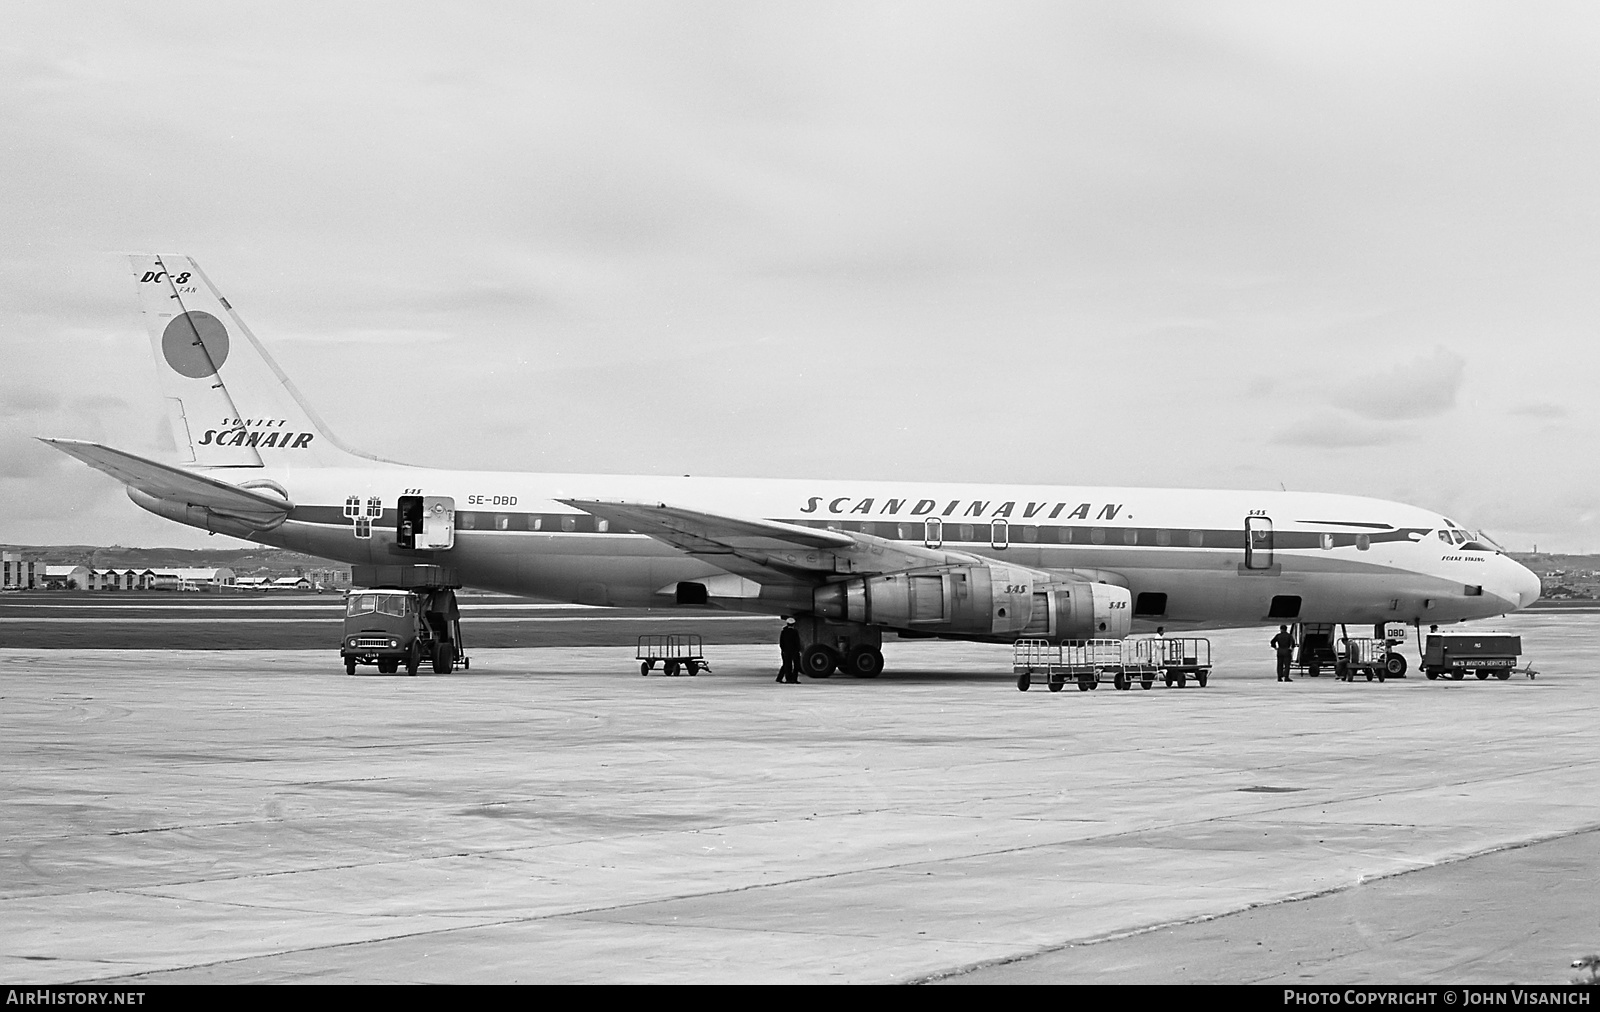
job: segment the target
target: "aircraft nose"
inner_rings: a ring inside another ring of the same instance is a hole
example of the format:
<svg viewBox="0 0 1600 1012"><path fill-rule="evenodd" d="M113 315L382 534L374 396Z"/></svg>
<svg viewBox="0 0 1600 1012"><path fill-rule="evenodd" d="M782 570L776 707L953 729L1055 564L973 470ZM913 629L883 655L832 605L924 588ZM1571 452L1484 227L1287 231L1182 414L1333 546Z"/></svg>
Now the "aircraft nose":
<svg viewBox="0 0 1600 1012"><path fill-rule="evenodd" d="M1502 576L1496 581L1498 585L1494 588L1497 595L1507 600L1514 609L1526 608L1540 597L1543 586L1538 576L1526 567L1504 556L1500 556Z"/></svg>

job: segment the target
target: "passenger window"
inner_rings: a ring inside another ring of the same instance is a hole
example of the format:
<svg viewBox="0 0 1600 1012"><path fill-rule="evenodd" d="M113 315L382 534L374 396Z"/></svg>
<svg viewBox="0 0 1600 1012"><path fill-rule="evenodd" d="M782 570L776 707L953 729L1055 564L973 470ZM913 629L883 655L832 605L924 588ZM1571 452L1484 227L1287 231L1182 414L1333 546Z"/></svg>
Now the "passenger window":
<svg viewBox="0 0 1600 1012"><path fill-rule="evenodd" d="M1137 529L1129 528L1124 533L1124 542L1128 545L1136 545L1138 542L1138 534Z"/></svg>
<svg viewBox="0 0 1600 1012"><path fill-rule="evenodd" d="M510 530L510 516L503 514L495 514L494 529L502 531Z"/></svg>
<svg viewBox="0 0 1600 1012"><path fill-rule="evenodd" d="M973 525L962 524L958 526L958 531L957 540L965 542L973 540L974 534L974 530Z"/></svg>
<svg viewBox="0 0 1600 1012"><path fill-rule="evenodd" d="M1022 531L1023 541L1027 543L1036 543L1039 539L1039 531L1037 526L1031 525L1025 525Z"/></svg>
<svg viewBox="0 0 1600 1012"><path fill-rule="evenodd" d="M530 525L530 529L534 531L538 531L542 529L542 517L536 516L532 518Z"/></svg>
<svg viewBox="0 0 1600 1012"><path fill-rule="evenodd" d="M561 529L565 532L574 532L577 528L577 518L574 516L563 516L561 519Z"/></svg>
<svg viewBox="0 0 1600 1012"><path fill-rule="evenodd" d="M609 531L609 521L604 519L599 519L596 523L596 531L600 533L605 533Z"/></svg>
<svg viewBox="0 0 1600 1012"><path fill-rule="evenodd" d="M1331 550L1334 545L1334 539L1332 535L1324 533L1319 536L1320 546L1323 550Z"/></svg>
<svg viewBox="0 0 1600 1012"><path fill-rule="evenodd" d="M1164 529L1158 529L1155 534L1156 544L1159 546L1170 546L1171 542L1171 531Z"/></svg>
<svg viewBox="0 0 1600 1012"><path fill-rule="evenodd" d="M1092 544L1101 545L1105 543L1106 537L1105 529L1100 528L1092 528L1090 534L1090 540Z"/></svg>
<svg viewBox="0 0 1600 1012"><path fill-rule="evenodd" d="M472 530L476 529L477 523L477 513L468 511L462 511L457 513L456 520L456 525L458 529L467 530Z"/></svg>
<svg viewBox="0 0 1600 1012"><path fill-rule="evenodd" d="M1365 534L1356 535L1356 546L1358 550L1365 551L1370 549L1371 539L1369 535Z"/></svg>
<svg viewBox="0 0 1600 1012"><path fill-rule="evenodd" d="M1190 530L1188 536L1189 546L1197 548L1203 546L1204 541L1203 532L1199 530Z"/></svg>

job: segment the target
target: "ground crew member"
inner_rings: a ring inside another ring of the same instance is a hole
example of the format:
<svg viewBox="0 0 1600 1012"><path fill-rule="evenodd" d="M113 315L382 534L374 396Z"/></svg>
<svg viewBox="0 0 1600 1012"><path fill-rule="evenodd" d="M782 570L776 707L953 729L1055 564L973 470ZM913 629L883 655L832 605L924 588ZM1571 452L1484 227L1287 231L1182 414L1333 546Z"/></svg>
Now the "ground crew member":
<svg viewBox="0 0 1600 1012"><path fill-rule="evenodd" d="M1289 674L1294 644L1294 637L1289 633L1286 625L1280 625L1280 631L1271 641L1270 645L1276 650L1277 668L1277 680L1281 682L1293 681Z"/></svg>
<svg viewBox="0 0 1600 1012"><path fill-rule="evenodd" d="M779 637L779 643L782 661L776 682L781 683L797 684L800 653L801 652L800 639L793 617L787 619Z"/></svg>

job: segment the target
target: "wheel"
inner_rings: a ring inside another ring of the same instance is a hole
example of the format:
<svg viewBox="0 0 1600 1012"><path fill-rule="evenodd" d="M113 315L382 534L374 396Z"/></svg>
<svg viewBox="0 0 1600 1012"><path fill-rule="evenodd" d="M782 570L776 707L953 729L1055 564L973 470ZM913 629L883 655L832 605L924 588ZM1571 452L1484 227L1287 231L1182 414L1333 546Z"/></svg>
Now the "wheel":
<svg viewBox="0 0 1600 1012"><path fill-rule="evenodd" d="M1142 679L1140 683L1143 690L1149 690L1153 687L1154 677L1148 675Z"/></svg>
<svg viewBox="0 0 1600 1012"><path fill-rule="evenodd" d="M647 676L652 668L652 662L648 661L643 661L640 665L640 672L641 676Z"/></svg>
<svg viewBox="0 0 1600 1012"><path fill-rule="evenodd" d="M1195 675L1198 686L1202 688L1206 687L1208 680L1208 672L1200 671Z"/></svg>
<svg viewBox="0 0 1600 1012"><path fill-rule="evenodd" d="M694 660L686 661L685 668L689 676L693 677L697 675L700 668L700 664Z"/></svg>
<svg viewBox="0 0 1600 1012"><path fill-rule="evenodd" d="M1308 664L1306 671L1308 677L1315 678L1320 677L1320 665L1314 664Z"/></svg>
<svg viewBox="0 0 1600 1012"><path fill-rule="evenodd" d="M668 660L664 662L663 669L665 675L669 677L676 677L679 673L679 663L675 660Z"/></svg>
<svg viewBox="0 0 1600 1012"><path fill-rule="evenodd" d="M1490 676L1491 673L1489 669L1480 668L1475 672L1476 676L1479 680L1487 680Z"/></svg>
<svg viewBox="0 0 1600 1012"><path fill-rule="evenodd" d="M1064 687L1064 681L1056 678L1051 678L1047 684L1049 691L1053 693L1062 691Z"/></svg>
<svg viewBox="0 0 1600 1012"><path fill-rule="evenodd" d="M453 645L442 641L435 641L433 649L432 662L434 674L449 674L454 668L454 654Z"/></svg>
<svg viewBox="0 0 1600 1012"><path fill-rule="evenodd" d="M1100 682L1098 676L1096 676L1089 681L1089 689L1093 691L1098 689Z"/></svg>
<svg viewBox="0 0 1600 1012"><path fill-rule="evenodd" d="M1019 691L1027 692L1030 687L1032 679L1030 672L1025 671L1017 677L1017 687Z"/></svg>
<svg viewBox="0 0 1600 1012"><path fill-rule="evenodd" d="M1178 688L1185 688L1187 684L1187 672L1179 671L1176 676L1176 684Z"/></svg>
<svg viewBox="0 0 1600 1012"><path fill-rule="evenodd" d="M1429 667L1425 667L1424 670L1425 677L1429 680L1435 680L1439 678L1439 673L1436 669Z"/></svg>
<svg viewBox="0 0 1600 1012"><path fill-rule="evenodd" d="M1388 677L1397 678L1404 677L1408 667L1406 659L1403 655L1396 653L1389 653L1386 657L1384 663L1384 670Z"/></svg>
<svg viewBox="0 0 1600 1012"><path fill-rule="evenodd" d="M1128 675L1125 671L1119 671L1115 673L1113 682L1114 686L1117 690L1127 690L1131 688L1131 681Z"/></svg>
<svg viewBox="0 0 1600 1012"><path fill-rule="evenodd" d="M864 678L875 678L882 672L884 663L882 652L873 647L863 646L852 649L845 659L844 668L852 676Z"/></svg>
<svg viewBox="0 0 1600 1012"><path fill-rule="evenodd" d="M1167 687L1173 687L1175 680L1175 674L1171 670L1163 671L1164 682Z"/></svg>
<svg viewBox="0 0 1600 1012"><path fill-rule="evenodd" d="M377 663L378 670L382 674L394 674L398 670L399 662L398 658L380 658Z"/></svg>
<svg viewBox="0 0 1600 1012"><path fill-rule="evenodd" d="M1465 678L1465 671L1461 670L1454 670L1450 672L1450 679L1459 681Z"/></svg>
<svg viewBox="0 0 1600 1012"><path fill-rule="evenodd" d="M413 639L405 660L406 674L413 677L417 674L422 658L421 646L419 641Z"/></svg>
<svg viewBox="0 0 1600 1012"><path fill-rule="evenodd" d="M1511 669L1501 669L1496 671L1496 677L1500 680L1509 680L1512 673Z"/></svg>
<svg viewBox="0 0 1600 1012"><path fill-rule="evenodd" d="M813 644L802 652L800 664L802 669L810 678L822 679L830 677L838 665L838 658L833 650L820 644Z"/></svg>
<svg viewBox="0 0 1600 1012"><path fill-rule="evenodd" d="M351 676L355 676L356 667L357 663L354 657L345 657L344 664L347 675Z"/></svg>
<svg viewBox="0 0 1600 1012"><path fill-rule="evenodd" d="M1373 669L1369 668L1365 670L1365 679L1369 682L1373 681L1374 677Z"/></svg>
<svg viewBox="0 0 1600 1012"><path fill-rule="evenodd" d="M1079 679L1077 682L1077 686L1080 692L1086 692L1090 690L1090 683L1084 679Z"/></svg>

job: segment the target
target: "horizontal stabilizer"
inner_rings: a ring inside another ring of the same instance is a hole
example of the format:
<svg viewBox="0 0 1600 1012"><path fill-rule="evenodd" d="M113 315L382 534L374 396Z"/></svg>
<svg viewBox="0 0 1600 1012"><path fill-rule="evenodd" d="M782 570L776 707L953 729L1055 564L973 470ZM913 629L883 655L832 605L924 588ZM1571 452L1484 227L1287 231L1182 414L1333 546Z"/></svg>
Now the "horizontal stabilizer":
<svg viewBox="0 0 1600 1012"><path fill-rule="evenodd" d="M275 495L237 486L93 442L41 437L41 441L113 477L134 489L160 500L204 509L265 524L281 521L293 507L293 503Z"/></svg>

